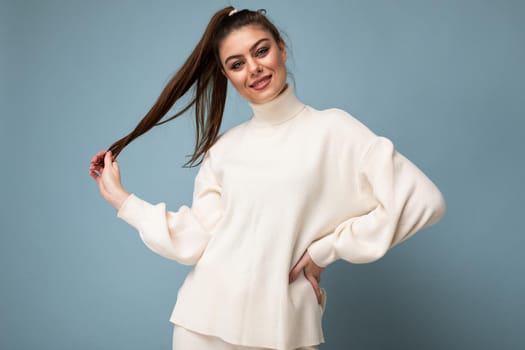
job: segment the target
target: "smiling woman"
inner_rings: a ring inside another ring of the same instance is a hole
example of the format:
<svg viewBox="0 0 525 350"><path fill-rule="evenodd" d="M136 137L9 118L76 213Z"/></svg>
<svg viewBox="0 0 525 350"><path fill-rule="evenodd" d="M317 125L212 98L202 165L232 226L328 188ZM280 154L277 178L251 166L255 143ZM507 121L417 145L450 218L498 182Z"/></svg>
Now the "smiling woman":
<svg viewBox="0 0 525 350"><path fill-rule="evenodd" d="M219 50L221 62L223 66L223 72L238 92L250 102L259 104L267 102L273 99L283 91L286 85L287 70L285 65L287 57L286 48L283 40L276 41L267 31L258 26L248 25L229 34L223 41Z"/></svg>
<svg viewBox="0 0 525 350"><path fill-rule="evenodd" d="M278 31L261 11L235 10L229 6L213 16L200 42L180 70L168 84L153 107L131 133L92 158L90 172L104 198L119 211L117 215L138 230L145 244L160 255L194 267L188 274L178 293L176 304L170 319L174 323L173 344L175 350L196 349L318 349L319 344L325 341L321 323L326 303L326 291L320 287L321 274L326 266L340 259L355 263L367 263L381 258L390 248L412 236L415 232L438 221L444 215L445 205L441 193L429 178L395 149L390 140L375 134L351 115L339 109L318 110L300 101L295 94L294 87L286 81L286 46ZM182 206L176 211L168 211L164 202L154 205L124 190L116 157L127 144L153 127L180 115L195 104L198 135L192 162L203 156L195 182L192 207ZM227 80L248 101L254 113L251 118L218 136L226 97ZM193 87L196 94L188 106L171 118L160 121L178 99Z"/></svg>

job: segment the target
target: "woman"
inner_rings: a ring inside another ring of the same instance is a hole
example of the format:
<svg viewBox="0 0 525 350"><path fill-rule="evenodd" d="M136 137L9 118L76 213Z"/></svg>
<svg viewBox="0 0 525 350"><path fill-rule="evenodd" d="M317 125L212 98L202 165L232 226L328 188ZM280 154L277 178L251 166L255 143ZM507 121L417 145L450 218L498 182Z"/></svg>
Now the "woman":
<svg viewBox="0 0 525 350"><path fill-rule="evenodd" d="M297 99L293 87L286 80L286 46L278 31L262 11L237 10L229 7L216 12L199 43L183 66L168 84L155 104L133 132L93 157L90 171L103 197L118 210L118 216L137 229L146 245L158 254L185 264L194 265L179 291L176 304L170 319L175 324L173 342L174 349L316 349L324 340L321 324L327 294L319 286L321 271L338 258L355 263L365 263L379 259L392 247L421 229L438 221L444 213L445 205L440 191L419 169L396 150L388 139L378 136L346 112L336 109L318 111ZM124 146L160 122L174 103L193 86L195 93L191 102L173 119L195 104L198 136L191 164L203 157L195 182L192 207L181 206L177 212L167 211L164 203L153 205L124 190L116 157ZM253 111L252 118L218 136L226 96L227 80L248 101Z"/></svg>

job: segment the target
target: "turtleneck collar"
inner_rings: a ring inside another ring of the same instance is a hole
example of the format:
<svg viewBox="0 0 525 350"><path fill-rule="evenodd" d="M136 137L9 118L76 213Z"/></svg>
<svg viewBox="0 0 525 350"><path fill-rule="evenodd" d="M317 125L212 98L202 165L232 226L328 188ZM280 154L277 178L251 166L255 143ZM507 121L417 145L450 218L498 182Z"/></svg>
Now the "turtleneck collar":
<svg viewBox="0 0 525 350"><path fill-rule="evenodd" d="M271 101L262 104L248 103L252 109L254 114L251 120L252 124L256 126L273 126L284 122L296 116L305 106L302 102L298 100L295 94L294 88L292 84L288 83L284 91Z"/></svg>

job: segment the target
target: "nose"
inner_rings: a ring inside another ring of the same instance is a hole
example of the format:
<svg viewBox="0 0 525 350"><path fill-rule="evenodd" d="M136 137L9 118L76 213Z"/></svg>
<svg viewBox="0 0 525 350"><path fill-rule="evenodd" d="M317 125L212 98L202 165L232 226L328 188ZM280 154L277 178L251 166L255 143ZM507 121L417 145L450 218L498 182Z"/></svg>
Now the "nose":
<svg viewBox="0 0 525 350"><path fill-rule="evenodd" d="M251 59L247 61L248 68L250 73L255 74L256 74L262 71L262 68L260 64L256 60L252 59Z"/></svg>

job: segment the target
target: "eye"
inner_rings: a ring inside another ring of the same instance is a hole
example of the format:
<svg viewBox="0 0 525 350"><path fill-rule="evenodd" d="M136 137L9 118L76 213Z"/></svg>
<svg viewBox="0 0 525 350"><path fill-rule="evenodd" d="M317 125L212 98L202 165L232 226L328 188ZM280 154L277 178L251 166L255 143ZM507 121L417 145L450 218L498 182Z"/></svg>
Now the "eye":
<svg viewBox="0 0 525 350"><path fill-rule="evenodd" d="M238 62L234 62L230 67L230 69L235 70L236 70L240 69L242 65L242 61L236 61Z"/></svg>
<svg viewBox="0 0 525 350"><path fill-rule="evenodd" d="M263 47L259 49L256 52L256 56L261 57L259 56L263 56L268 52L269 48L265 47Z"/></svg>

